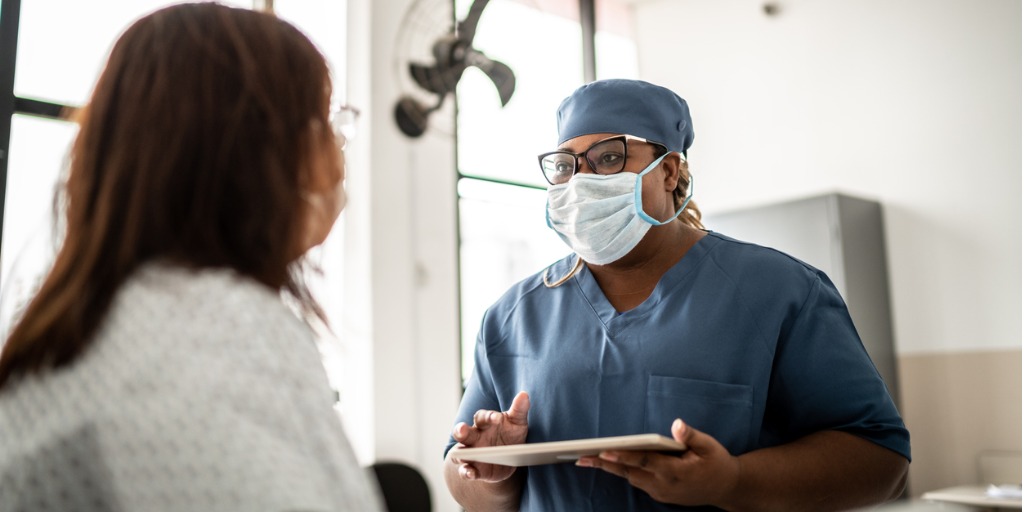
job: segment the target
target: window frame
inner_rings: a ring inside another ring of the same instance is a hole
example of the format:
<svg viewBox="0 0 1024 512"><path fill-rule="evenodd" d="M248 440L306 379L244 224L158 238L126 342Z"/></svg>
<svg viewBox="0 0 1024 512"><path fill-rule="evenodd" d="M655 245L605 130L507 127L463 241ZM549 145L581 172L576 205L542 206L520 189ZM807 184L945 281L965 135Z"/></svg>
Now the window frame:
<svg viewBox="0 0 1024 512"><path fill-rule="evenodd" d="M465 335L463 331L462 286L463 263L460 256L463 245L462 234L462 213L460 204L464 197L458 192L458 185L463 179L533 190L546 190L548 186L474 174L464 172L458 157L459 132L457 121L454 129L456 174L455 236L458 249L456 253L456 290L458 326L457 330L458 338L459 368L463 367L462 363L466 356L463 349L463 339ZM579 0L578 4L582 38L583 83L593 82L597 79L596 56L596 36L597 32L596 11L596 0ZM469 377L460 370L460 378L463 393ZM459 104L457 89L454 116L457 120Z"/></svg>
<svg viewBox="0 0 1024 512"><path fill-rule="evenodd" d="M77 106L32 99L15 95L14 90L14 82L17 59L17 50L20 22L21 0L0 0L0 252L3 248L4 238L3 228L5 215L11 135L14 115L19 114L69 122L79 107Z"/></svg>

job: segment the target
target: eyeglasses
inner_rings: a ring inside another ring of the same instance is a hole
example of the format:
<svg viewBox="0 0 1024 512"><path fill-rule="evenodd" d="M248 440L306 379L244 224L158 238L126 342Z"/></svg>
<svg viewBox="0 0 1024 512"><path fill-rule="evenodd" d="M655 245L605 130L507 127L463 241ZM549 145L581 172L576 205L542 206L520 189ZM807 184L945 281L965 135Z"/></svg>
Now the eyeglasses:
<svg viewBox="0 0 1024 512"><path fill-rule="evenodd" d="M360 114L359 110L347 104L339 104L331 107L329 120L333 131L340 147L344 149L348 141L353 140L356 135L356 124Z"/></svg>
<svg viewBox="0 0 1024 512"><path fill-rule="evenodd" d="M579 170L579 158L584 157L595 174L608 175L619 173L624 169L627 158L628 141L636 141L652 144L665 148L662 144L630 135L619 135L598 141L581 153L575 153L565 150L558 150L542 154L537 157L543 174L550 185L557 185L567 183Z"/></svg>

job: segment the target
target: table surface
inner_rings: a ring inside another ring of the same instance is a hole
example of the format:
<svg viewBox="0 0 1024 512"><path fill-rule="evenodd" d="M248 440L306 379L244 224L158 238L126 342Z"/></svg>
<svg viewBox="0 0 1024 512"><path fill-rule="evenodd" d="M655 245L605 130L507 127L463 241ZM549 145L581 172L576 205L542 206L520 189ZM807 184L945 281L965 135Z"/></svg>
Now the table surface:
<svg viewBox="0 0 1024 512"><path fill-rule="evenodd" d="M972 486L960 486L941 489L924 493L922 498L926 500L950 502L988 507L1009 508L1021 509L1022 505L1021 498L993 496L988 495L986 486L974 485Z"/></svg>

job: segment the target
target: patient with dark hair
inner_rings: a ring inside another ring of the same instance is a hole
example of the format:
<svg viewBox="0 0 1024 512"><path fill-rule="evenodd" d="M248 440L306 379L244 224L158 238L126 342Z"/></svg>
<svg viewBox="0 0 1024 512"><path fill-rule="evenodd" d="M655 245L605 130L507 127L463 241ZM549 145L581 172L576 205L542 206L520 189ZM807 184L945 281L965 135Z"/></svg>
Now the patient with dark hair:
<svg viewBox="0 0 1024 512"><path fill-rule="evenodd" d="M330 74L323 55L296 28L270 14L206 3L171 6L136 21L116 42L89 102L77 118L81 128L71 151L69 174L60 196L64 235L52 268L14 326L0 353L0 506L4 512L122 510L241 510L368 511L381 509L378 491L367 471L359 467L333 407L334 399L315 345L311 323L326 321L299 272L303 254L324 240L345 203L343 137L332 111Z"/></svg>

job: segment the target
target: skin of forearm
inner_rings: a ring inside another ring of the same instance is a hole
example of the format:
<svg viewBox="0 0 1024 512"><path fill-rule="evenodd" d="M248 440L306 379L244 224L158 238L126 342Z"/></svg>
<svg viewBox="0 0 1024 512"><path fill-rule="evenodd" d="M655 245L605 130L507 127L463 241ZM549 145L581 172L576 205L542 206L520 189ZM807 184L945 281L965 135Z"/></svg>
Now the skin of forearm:
<svg viewBox="0 0 1024 512"><path fill-rule="evenodd" d="M509 478L500 482L491 482L468 480L462 478L459 474L459 465L453 462L450 457L446 457L444 472L446 484L453 498L468 512L514 512L519 510L523 481L523 472L518 470Z"/></svg>
<svg viewBox="0 0 1024 512"><path fill-rule="evenodd" d="M909 462L901 455L851 434L834 431L824 431L810 435L787 445L750 452L739 457L740 471L736 486L718 506L734 512L751 511L813 511L844 510L880 504L897 498L905 488Z"/></svg>

